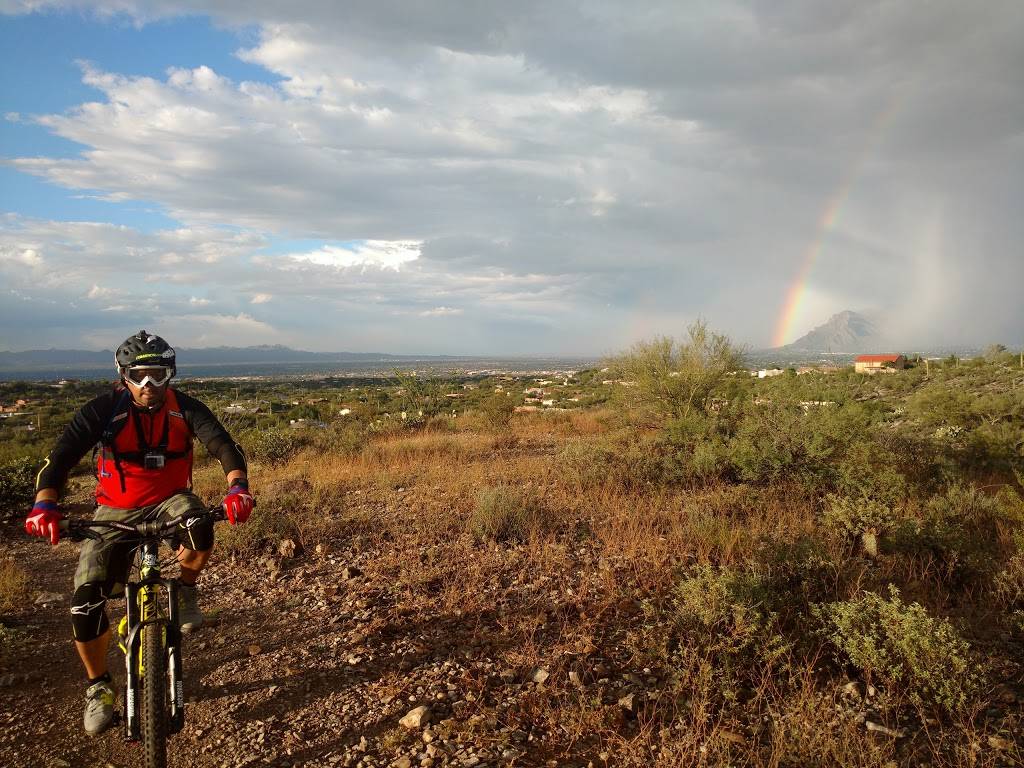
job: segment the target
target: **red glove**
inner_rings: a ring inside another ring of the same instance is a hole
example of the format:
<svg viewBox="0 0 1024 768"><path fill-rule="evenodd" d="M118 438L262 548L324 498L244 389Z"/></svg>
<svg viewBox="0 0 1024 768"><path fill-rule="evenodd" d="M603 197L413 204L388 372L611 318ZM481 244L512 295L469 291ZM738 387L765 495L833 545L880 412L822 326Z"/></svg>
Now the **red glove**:
<svg viewBox="0 0 1024 768"><path fill-rule="evenodd" d="M37 501L25 521L25 530L30 535L49 538L52 545L56 545L60 537L59 524L63 517L58 510L55 501Z"/></svg>
<svg viewBox="0 0 1024 768"><path fill-rule="evenodd" d="M228 519L232 525L244 523L250 517L254 504L254 500L248 489L248 484L246 480L236 479L228 493L223 500L222 504Z"/></svg>

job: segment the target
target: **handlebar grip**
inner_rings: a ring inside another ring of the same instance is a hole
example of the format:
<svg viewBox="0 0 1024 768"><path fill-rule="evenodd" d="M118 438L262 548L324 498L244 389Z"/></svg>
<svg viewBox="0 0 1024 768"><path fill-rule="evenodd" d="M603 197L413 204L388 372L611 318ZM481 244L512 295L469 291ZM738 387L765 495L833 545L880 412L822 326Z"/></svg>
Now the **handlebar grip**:
<svg viewBox="0 0 1024 768"><path fill-rule="evenodd" d="M99 532L82 525L76 525L76 520L64 518L59 521L58 526L62 536L74 541L81 541L87 538L92 539L101 540L102 536Z"/></svg>

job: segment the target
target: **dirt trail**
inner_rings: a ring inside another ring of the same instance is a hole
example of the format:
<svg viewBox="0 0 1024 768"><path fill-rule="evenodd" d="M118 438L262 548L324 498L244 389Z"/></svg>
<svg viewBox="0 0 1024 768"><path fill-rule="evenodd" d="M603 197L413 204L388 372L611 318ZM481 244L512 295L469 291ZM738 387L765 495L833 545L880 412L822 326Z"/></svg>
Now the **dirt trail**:
<svg viewBox="0 0 1024 768"><path fill-rule="evenodd" d="M446 737L443 721L454 716L473 719L475 695L487 678L501 682L494 663L464 651L475 621L464 616L411 617L407 609L397 608L396 587L374 575L375 550L362 541L358 550L343 543L331 552L283 560L280 571L262 560L234 564L216 557L201 581L202 608L214 617L209 625L185 639L187 723L183 732L170 739L170 766L340 766L533 764L528 747L533 735L491 722L481 724L480 737L470 744L461 736ZM79 545L64 541L55 549L27 538L15 522L3 525L8 552L31 574L33 593L60 593L61 600L43 605L28 604L20 613L5 617L16 638L0 654L0 766L131 766L141 764L139 745L127 743L119 727L91 739L81 730L84 677L70 639L68 600ZM402 728L398 721L417 705L430 705L435 731ZM119 688L124 679L123 658L115 647L110 654L111 669ZM113 602L112 618L123 612L123 603Z"/></svg>

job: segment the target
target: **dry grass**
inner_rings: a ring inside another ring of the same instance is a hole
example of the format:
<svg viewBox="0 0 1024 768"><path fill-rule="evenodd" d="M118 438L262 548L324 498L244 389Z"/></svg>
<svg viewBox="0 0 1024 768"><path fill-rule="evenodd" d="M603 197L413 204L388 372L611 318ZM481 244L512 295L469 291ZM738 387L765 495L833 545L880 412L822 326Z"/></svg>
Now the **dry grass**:
<svg viewBox="0 0 1024 768"><path fill-rule="evenodd" d="M28 586L29 582L27 573L15 563L13 559L3 557L0 561L0 615L22 609L29 596Z"/></svg>
<svg viewBox="0 0 1024 768"><path fill-rule="evenodd" d="M893 580L936 598L928 606L948 605L949 594L935 595L941 578L922 557L891 553L870 564L819 529L820 498L792 488L759 488L723 483L695 486L640 484L613 472L592 483L575 483L559 462L560 451L572 441L596 444L614 437L617 428L609 411L515 415L508 430L491 432L469 419L418 432L394 431L372 438L359 454L337 455L308 449L280 466L252 466L251 475L259 503L256 514L285 520L309 551L312 541L359 536L377 543L376 576L397 586L399 611L454 628L461 646L490 656L520 679L536 666L552 674L545 686L529 691L498 718L503 725L549 734L535 744L536 755L576 764L658 766L935 765L997 765L1000 755L971 749L996 729L992 724L939 722L911 740L897 741L868 734L840 693L846 674L807 628L810 602L845 599ZM693 567L757 570L773 593L776 631L785 633L788 651L781 660L717 657L698 648L685 655L673 649L670 605L682 574ZM542 512L518 535L472 534L482 489L499 486ZM655 680L634 719L618 705L621 679L630 674ZM895 699L875 715L895 724L916 718ZM1003 652L998 668L1004 680L1020 682L1021 669ZM1020 709L1007 713L999 728L1018 728ZM965 613L959 619L985 635L983 621ZM196 480L203 485L223 481L203 475ZM570 671L583 680L582 687L568 681ZM606 679L593 671L607 667Z"/></svg>

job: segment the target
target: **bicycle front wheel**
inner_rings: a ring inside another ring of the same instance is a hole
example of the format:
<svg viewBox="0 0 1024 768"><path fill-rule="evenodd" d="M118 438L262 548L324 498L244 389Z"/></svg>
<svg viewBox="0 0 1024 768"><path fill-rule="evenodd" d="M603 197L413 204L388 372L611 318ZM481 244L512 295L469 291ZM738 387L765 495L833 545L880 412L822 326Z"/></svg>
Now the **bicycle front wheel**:
<svg viewBox="0 0 1024 768"><path fill-rule="evenodd" d="M144 767L149 768L166 768L167 715L166 692L167 669L163 638L163 627L161 623L148 624L143 631L142 654L143 668L141 706L141 733L144 752Z"/></svg>

